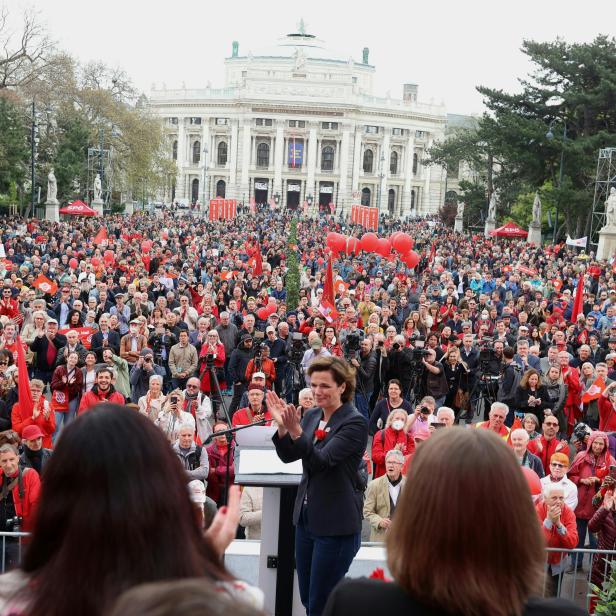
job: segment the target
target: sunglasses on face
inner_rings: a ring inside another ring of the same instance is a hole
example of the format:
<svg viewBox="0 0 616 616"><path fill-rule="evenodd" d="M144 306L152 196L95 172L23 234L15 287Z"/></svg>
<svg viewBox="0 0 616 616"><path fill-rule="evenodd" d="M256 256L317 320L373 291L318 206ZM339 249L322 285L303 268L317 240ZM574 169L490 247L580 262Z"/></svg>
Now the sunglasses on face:
<svg viewBox="0 0 616 616"><path fill-rule="evenodd" d="M565 468L565 465L560 463L550 463L550 466L557 468Z"/></svg>

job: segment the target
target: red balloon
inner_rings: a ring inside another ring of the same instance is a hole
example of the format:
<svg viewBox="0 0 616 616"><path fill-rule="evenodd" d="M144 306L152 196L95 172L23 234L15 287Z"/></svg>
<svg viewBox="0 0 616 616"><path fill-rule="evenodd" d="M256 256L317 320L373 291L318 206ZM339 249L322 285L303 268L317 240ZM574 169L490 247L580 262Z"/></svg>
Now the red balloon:
<svg viewBox="0 0 616 616"><path fill-rule="evenodd" d="M335 234L333 249L339 252L344 252L346 248L347 241L347 237L341 234Z"/></svg>
<svg viewBox="0 0 616 616"><path fill-rule="evenodd" d="M408 234L404 233L398 233L394 239L392 236L392 244L393 248L401 254L405 254L409 252L412 248L414 244L413 240Z"/></svg>
<svg viewBox="0 0 616 616"><path fill-rule="evenodd" d="M375 252L385 257L389 255L391 251L391 246L389 240L386 238L382 238L378 240L378 244Z"/></svg>
<svg viewBox="0 0 616 616"><path fill-rule="evenodd" d="M264 306L257 311L257 315L260 320L266 320L269 315L267 310Z"/></svg>
<svg viewBox="0 0 616 616"><path fill-rule="evenodd" d="M110 264L114 262L115 261L115 257L114 252L110 250L105 250L103 258L106 264L108 263Z"/></svg>
<svg viewBox="0 0 616 616"><path fill-rule="evenodd" d="M527 467L520 467L527 481L532 496L538 495L542 493L542 485L539 477L536 472L531 469Z"/></svg>
<svg viewBox="0 0 616 616"><path fill-rule="evenodd" d="M78 265L78 262L76 258L71 258L69 261L69 267L73 269L77 269Z"/></svg>
<svg viewBox="0 0 616 616"><path fill-rule="evenodd" d="M331 248L335 248L335 242L336 238L339 234L335 232L328 232L326 236L326 245Z"/></svg>
<svg viewBox="0 0 616 616"><path fill-rule="evenodd" d="M91 262L94 267L98 267L100 264L100 259L96 257L93 257L91 260Z"/></svg>
<svg viewBox="0 0 616 616"><path fill-rule="evenodd" d="M406 254L401 256L401 260L410 268L415 268L419 262L420 258L418 254L413 251L411 251Z"/></svg>
<svg viewBox="0 0 616 616"><path fill-rule="evenodd" d="M268 303L268 304L265 309L266 312L268 316L276 312L277 310L277 305L274 301L273 303Z"/></svg>
<svg viewBox="0 0 616 616"><path fill-rule="evenodd" d="M378 246L379 239L377 235L372 232L368 232L361 237L360 244L361 249L367 252L375 252Z"/></svg>
<svg viewBox="0 0 616 616"><path fill-rule="evenodd" d="M346 242L346 248L345 250L346 254L358 254L360 250L360 243L358 239L354 237L349 237Z"/></svg>

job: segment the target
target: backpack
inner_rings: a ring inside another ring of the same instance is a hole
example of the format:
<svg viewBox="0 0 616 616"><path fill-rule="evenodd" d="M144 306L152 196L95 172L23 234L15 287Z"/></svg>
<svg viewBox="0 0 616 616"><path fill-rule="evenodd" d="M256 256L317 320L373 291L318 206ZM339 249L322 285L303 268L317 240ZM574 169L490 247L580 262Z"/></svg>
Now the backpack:
<svg viewBox="0 0 616 616"><path fill-rule="evenodd" d="M507 403L513 401L516 392L523 376L521 368L514 362L509 365L513 368L514 376L512 386L508 392L505 391L503 386L504 384L504 379L500 382L497 394L497 401Z"/></svg>

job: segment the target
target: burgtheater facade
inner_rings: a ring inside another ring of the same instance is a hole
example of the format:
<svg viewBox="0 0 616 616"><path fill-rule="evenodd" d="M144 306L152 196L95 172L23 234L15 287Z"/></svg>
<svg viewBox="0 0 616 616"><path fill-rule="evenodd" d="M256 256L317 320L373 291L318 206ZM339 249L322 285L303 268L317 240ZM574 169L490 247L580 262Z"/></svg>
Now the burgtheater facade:
<svg viewBox="0 0 616 616"><path fill-rule="evenodd" d="M203 202L218 196L248 204L253 197L257 203L275 202L281 208L301 208L306 203L313 208L328 209L331 203L346 213L354 203L368 205L397 216L434 213L443 202L446 182L444 169L423 164L426 151L433 142L444 135L447 119L444 106L417 102L418 87L414 84L404 84L401 99L374 97L373 90L375 67L369 63L369 50L364 48L361 63L326 48L321 40L307 33L301 23L298 32L283 37L275 46L241 55L237 41L233 43L232 54L225 61L225 85L224 89L172 90L153 87L149 99L150 109L163 120L169 141L169 154L177 161L178 177L170 185L164 200L188 203Z"/></svg>

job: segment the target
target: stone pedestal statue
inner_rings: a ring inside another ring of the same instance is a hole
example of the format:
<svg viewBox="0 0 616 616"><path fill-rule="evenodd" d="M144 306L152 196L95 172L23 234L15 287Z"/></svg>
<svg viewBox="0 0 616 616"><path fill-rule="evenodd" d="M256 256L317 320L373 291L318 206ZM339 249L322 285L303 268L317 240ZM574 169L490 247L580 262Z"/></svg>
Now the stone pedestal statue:
<svg viewBox="0 0 616 616"><path fill-rule="evenodd" d="M599 232L599 239L597 251L597 259L602 260L610 259L616 251L616 188L611 187L609 196L605 203L606 223L604 227Z"/></svg>
<svg viewBox="0 0 616 616"><path fill-rule="evenodd" d="M47 199L45 203L45 219L50 221L59 222L59 203L57 199L57 183L53 168L51 168L48 175Z"/></svg>
<svg viewBox="0 0 616 616"><path fill-rule="evenodd" d="M100 174L97 173L96 177L94 181L94 185L93 189L94 197L90 205L97 213L98 216L103 216L104 204L102 197L102 184Z"/></svg>
<svg viewBox="0 0 616 616"><path fill-rule="evenodd" d="M485 238L490 237L490 233L495 230L496 226L496 192L493 192L490 199L488 211L488 215L485 222L484 234Z"/></svg>
<svg viewBox="0 0 616 616"><path fill-rule="evenodd" d="M538 192L536 192L533 204L533 218L529 226L527 239L527 243L531 243L537 246L540 246L542 242L541 231L541 201Z"/></svg>
<svg viewBox="0 0 616 616"><path fill-rule="evenodd" d="M454 223L454 231L458 233L463 233L463 217L465 205L462 201L457 207L457 211Z"/></svg>

